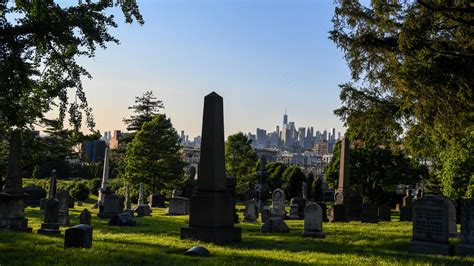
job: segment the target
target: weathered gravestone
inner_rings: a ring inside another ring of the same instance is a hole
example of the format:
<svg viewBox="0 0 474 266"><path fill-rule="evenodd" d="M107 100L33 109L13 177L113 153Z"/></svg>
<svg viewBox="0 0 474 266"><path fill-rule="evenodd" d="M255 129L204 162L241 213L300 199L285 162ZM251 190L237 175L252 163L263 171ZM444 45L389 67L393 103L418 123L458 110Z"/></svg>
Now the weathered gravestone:
<svg viewBox="0 0 474 266"><path fill-rule="evenodd" d="M304 231L302 234L303 237L325 238L325 234L322 229L322 224L323 220L322 211L321 207L317 204L315 203L311 203L306 206L305 210L304 221Z"/></svg>
<svg viewBox="0 0 474 266"><path fill-rule="evenodd" d="M61 226L70 226L69 207L69 202L70 198L69 191L64 189L60 189L62 190L58 190L56 197L59 202L59 222Z"/></svg>
<svg viewBox="0 0 474 266"><path fill-rule="evenodd" d="M59 200L55 199L56 195L56 188L57 184L56 177L56 172L54 169L51 176L48 198L46 201L44 222L41 224L41 228L38 231L39 234L60 234L59 226L60 228L59 219Z"/></svg>
<svg viewBox="0 0 474 266"><path fill-rule="evenodd" d="M41 199L46 197L46 192L43 188L37 187L26 187L23 189L26 195L26 196L23 202L25 206L37 207L40 206L40 201Z"/></svg>
<svg viewBox="0 0 474 266"><path fill-rule="evenodd" d="M460 216L461 224L461 231L460 236L461 242L456 248L456 255L461 256L474 256L474 199L472 198L462 202L461 207L461 218Z"/></svg>
<svg viewBox="0 0 474 266"><path fill-rule="evenodd" d="M391 209L389 205L385 204L378 206L378 216L379 220L384 221L391 221Z"/></svg>
<svg viewBox="0 0 474 266"><path fill-rule="evenodd" d="M165 202L167 200L165 196L159 193L156 193L149 196L149 205L154 208L164 208L166 207Z"/></svg>
<svg viewBox="0 0 474 266"><path fill-rule="evenodd" d="M245 203L245 207L244 222L253 223L257 221L258 215L256 204L255 200L251 199L252 200L247 200Z"/></svg>
<svg viewBox="0 0 474 266"><path fill-rule="evenodd" d="M119 195L117 195L112 192L111 192L108 188L104 194L104 204L100 207L100 211L98 215L98 217L102 219L104 218L109 219L113 217L113 216L117 214L121 214L123 212L124 204L124 197Z"/></svg>
<svg viewBox="0 0 474 266"><path fill-rule="evenodd" d="M304 212L307 202L307 201L305 198L301 197L295 197L290 200L290 204L296 204L298 208L298 215L300 219L303 219L304 217Z"/></svg>
<svg viewBox="0 0 474 266"><path fill-rule="evenodd" d="M79 217L79 224L91 225L91 213L86 209L84 209L81 213Z"/></svg>
<svg viewBox="0 0 474 266"><path fill-rule="evenodd" d="M145 197L144 196L143 183L140 183L139 188L139 193L138 206L135 207L134 212L137 213L137 217L151 216L151 211L152 213L150 206L144 202Z"/></svg>
<svg viewBox="0 0 474 266"><path fill-rule="evenodd" d="M117 214L113 215L109 221L108 225L111 226L135 226L136 224L136 222L132 213L120 213L122 214Z"/></svg>
<svg viewBox="0 0 474 266"><path fill-rule="evenodd" d="M80 224L66 230L65 233L65 238L64 247L67 248L92 248L93 231L92 227L88 225L84 224Z"/></svg>
<svg viewBox="0 0 474 266"><path fill-rule="evenodd" d="M272 197L272 217L276 217L285 218L286 214L285 207L285 196L284 191L280 189L277 189L273 192Z"/></svg>
<svg viewBox="0 0 474 266"><path fill-rule="evenodd" d="M32 228L28 227L28 220L25 218L23 200L26 196L22 188L21 163L21 150L22 145L21 140L21 131L17 129L12 131L10 135L9 148L8 168L4 186L4 190L0 192L0 230L32 232Z"/></svg>
<svg viewBox="0 0 474 266"><path fill-rule="evenodd" d="M361 222L364 223L378 223L378 209L376 205L370 202L367 202L363 204L361 210Z"/></svg>
<svg viewBox="0 0 474 266"><path fill-rule="evenodd" d="M271 210L269 206L265 206L262 208L261 215L261 219L262 223L264 223L270 219L271 217Z"/></svg>
<svg viewBox="0 0 474 266"><path fill-rule="evenodd" d="M416 200L413 204L413 236L409 248L409 252L415 253L428 254L450 255L453 251L448 239L449 233L449 202L443 197L433 195L429 195Z"/></svg>
<svg viewBox="0 0 474 266"><path fill-rule="evenodd" d="M241 241L241 228L234 227L234 213L233 198L226 190L224 132L223 98L214 92L205 97L204 106L204 111L202 127L202 135L200 160L197 189L191 200L189 223L189 227L181 228L181 239L192 239L220 244L239 242Z"/></svg>
<svg viewBox="0 0 474 266"><path fill-rule="evenodd" d="M294 203L290 203L290 212L288 218L288 219L293 220L299 220L300 218L298 211L298 205Z"/></svg>
<svg viewBox="0 0 474 266"><path fill-rule="evenodd" d="M171 199L170 199L168 211L168 215L187 215L189 214L190 206L189 200L188 198L180 197L175 197Z"/></svg>
<svg viewBox="0 0 474 266"><path fill-rule="evenodd" d="M261 233L286 233L291 232L289 228L282 218L278 217L273 217L268 220L262 225L260 229Z"/></svg>

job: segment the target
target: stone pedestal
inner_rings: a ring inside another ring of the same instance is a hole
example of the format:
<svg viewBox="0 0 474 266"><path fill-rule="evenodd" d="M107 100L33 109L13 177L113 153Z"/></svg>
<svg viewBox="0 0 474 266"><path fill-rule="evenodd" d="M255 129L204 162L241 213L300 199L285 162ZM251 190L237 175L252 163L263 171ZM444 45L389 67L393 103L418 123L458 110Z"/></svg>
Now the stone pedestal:
<svg viewBox="0 0 474 266"><path fill-rule="evenodd" d="M24 217L24 213L23 198L24 196L22 192L12 193L4 192L6 193L0 193L0 230L4 230L26 232L32 232L32 228L28 227L28 220Z"/></svg>
<svg viewBox="0 0 474 266"><path fill-rule="evenodd" d="M58 220L59 214L59 206L60 204L58 200L54 199L47 199L45 209L45 216L44 221L41 225L41 229L38 230L38 233L41 234L53 235L61 233L59 229L60 225L61 225Z"/></svg>

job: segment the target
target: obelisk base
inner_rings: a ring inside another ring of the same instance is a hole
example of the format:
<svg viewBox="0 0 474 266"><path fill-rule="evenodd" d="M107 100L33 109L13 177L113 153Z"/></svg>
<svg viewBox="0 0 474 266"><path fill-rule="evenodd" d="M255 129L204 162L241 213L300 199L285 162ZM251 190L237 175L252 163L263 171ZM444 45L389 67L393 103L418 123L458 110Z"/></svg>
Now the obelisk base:
<svg viewBox="0 0 474 266"><path fill-rule="evenodd" d="M24 195L21 193L0 193L0 230L16 231L21 232L32 232L32 228L28 227L28 220L24 217L23 206L23 201Z"/></svg>
<svg viewBox="0 0 474 266"><path fill-rule="evenodd" d="M211 242L217 244L223 244L241 242L241 228L234 227L233 203L232 196L224 192L198 192L192 197L190 209L189 227L181 228L181 239L190 239L199 240L205 242Z"/></svg>

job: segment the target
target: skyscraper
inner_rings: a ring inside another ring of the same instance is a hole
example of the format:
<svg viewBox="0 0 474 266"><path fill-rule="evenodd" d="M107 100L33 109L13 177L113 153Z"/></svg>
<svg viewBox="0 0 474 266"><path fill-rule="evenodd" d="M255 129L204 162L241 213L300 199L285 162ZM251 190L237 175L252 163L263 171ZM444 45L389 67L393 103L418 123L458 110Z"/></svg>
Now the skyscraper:
<svg viewBox="0 0 474 266"><path fill-rule="evenodd" d="M286 126L288 123L288 116L286 111L286 107L285 109L285 113L283 117L283 128L286 128Z"/></svg>

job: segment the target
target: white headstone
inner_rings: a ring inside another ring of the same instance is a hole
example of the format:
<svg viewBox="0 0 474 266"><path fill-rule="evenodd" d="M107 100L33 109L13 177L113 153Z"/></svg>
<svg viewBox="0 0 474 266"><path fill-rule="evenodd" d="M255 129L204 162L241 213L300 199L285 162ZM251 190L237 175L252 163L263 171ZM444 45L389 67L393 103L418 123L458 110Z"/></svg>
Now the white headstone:
<svg viewBox="0 0 474 266"><path fill-rule="evenodd" d="M101 187L99 190L98 197L98 202L99 206L103 204L104 202L104 195L101 191L105 191L108 185L109 169L109 150L107 147L105 150L104 162L103 169L103 173Z"/></svg>
<svg viewBox="0 0 474 266"><path fill-rule="evenodd" d="M284 191L280 189L277 189L273 192L272 197L272 216L284 218L286 214L285 207L285 196Z"/></svg>
<svg viewBox="0 0 474 266"><path fill-rule="evenodd" d="M302 235L304 237L314 237L325 238L325 234L322 229L322 221L323 223L322 210L321 208L318 204L314 203L310 203L305 207L304 214L304 231Z"/></svg>

